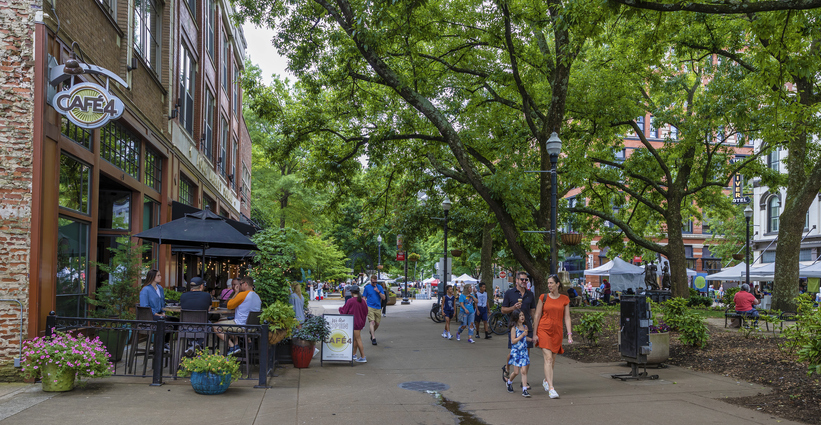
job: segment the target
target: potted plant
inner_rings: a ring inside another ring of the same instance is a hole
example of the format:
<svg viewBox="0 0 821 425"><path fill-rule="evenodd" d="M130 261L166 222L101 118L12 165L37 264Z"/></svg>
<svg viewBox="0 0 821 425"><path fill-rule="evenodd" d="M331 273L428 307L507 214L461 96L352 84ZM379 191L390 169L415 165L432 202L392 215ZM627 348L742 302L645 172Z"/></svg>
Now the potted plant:
<svg viewBox="0 0 821 425"><path fill-rule="evenodd" d="M395 294L392 290L388 290L387 303L387 305L395 305L397 300L396 292Z"/></svg>
<svg viewBox="0 0 821 425"><path fill-rule="evenodd" d="M290 335L293 328L300 324L295 317L295 313L293 307L288 303L277 301L263 309L260 315L261 322L268 324L270 332L269 335L269 345L275 345Z"/></svg>
<svg viewBox="0 0 821 425"><path fill-rule="evenodd" d="M41 378L43 391L68 391L74 388L76 377L106 377L112 374L108 353L99 338L90 339L82 334L76 336L59 332L50 337L43 336L25 342L23 351L22 372L26 378Z"/></svg>
<svg viewBox="0 0 821 425"><path fill-rule="evenodd" d="M575 232L570 232L566 233L561 233L561 240L563 245L572 246L579 245L582 240L582 234Z"/></svg>
<svg viewBox="0 0 821 425"><path fill-rule="evenodd" d="M226 392L232 382L238 380L241 374L240 369L239 359L232 356L225 356L218 354L210 354L199 349L195 356L190 358L184 358L181 363L177 375L181 377L186 377L190 375L190 380L195 393L208 395L221 394Z"/></svg>
<svg viewBox="0 0 821 425"><path fill-rule="evenodd" d="M419 261L421 257L419 254L415 253L411 253L408 257L408 261L413 262L417 262Z"/></svg>
<svg viewBox="0 0 821 425"><path fill-rule="evenodd" d="M165 298L166 304L176 304L178 305L180 301L182 293L174 290L167 290L169 291L165 291Z"/></svg>
<svg viewBox="0 0 821 425"><path fill-rule="evenodd" d="M650 326L649 340L651 347L651 351L647 358L647 364L660 364L665 362L669 359L670 341L670 332L671 328L662 320L659 320L658 323Z"/></svg>
<svg viewBox="0 0 821 425"><path fill-rule="evenodd" d="M325 340L329 336L331 331L327 322L324 317L308 314L305 320L299 328L295 328L292 332L291 341L291 351L294 367L299 368L307 368L314 354L314 349L317 342Z"/></svg>
<svg viewBox="0 0 821 425"><path fill-rule="evenodd" d="M462 250L458 249L453 249L451 252L452 256L455 257L460 257L462 254Z"/></svg>
<svg viewBox="0 0 821 425"><path fill-rule="evenodd" d="M87 302L91 305L97 307L90 311L90 316L98 318L116 318L129 320L136 318L132 308L139 302L140 281L143 274L142 259L143 253L151 246L138 244L128 235L117 238L117 246L113 248L108 248L113 254L109 264L96 263L97 267L104 272L108 273L108 282L102 284L98 287L94 298L86 297ZM128 329L98 330L97 334L111 355L111 362L121 361L128 336Z"/></svg>
<svg viewBox="0 0 821 425"><path fill-rule="evenodd" d="M745 259L745 254L743 253L735 253L737 254L732 254L732 258L735 260L740 261Z"/></svg>

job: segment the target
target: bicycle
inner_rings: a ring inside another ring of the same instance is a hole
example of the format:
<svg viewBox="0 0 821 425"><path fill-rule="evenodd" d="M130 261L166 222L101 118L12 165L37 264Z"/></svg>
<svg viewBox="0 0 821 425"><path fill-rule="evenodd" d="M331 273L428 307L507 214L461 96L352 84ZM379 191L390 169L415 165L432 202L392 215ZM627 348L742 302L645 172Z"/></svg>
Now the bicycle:
<svg viewBox="0 0 821 425"><path fill-rule="evenodd" d="M501 304L495 304L491 311L492 312L489 318L488 323L490 327L492 332L497 335L503 335L509 331L509 316L501 312Z"/></svg>
<svg viewBox="0 0 821 425"><path fill-rule="evenodd" d="M436 323L441 323L445 321L444 317L441 311L441 304L438 302L433 304L431 309L430 312L430 318Z"/></svg>

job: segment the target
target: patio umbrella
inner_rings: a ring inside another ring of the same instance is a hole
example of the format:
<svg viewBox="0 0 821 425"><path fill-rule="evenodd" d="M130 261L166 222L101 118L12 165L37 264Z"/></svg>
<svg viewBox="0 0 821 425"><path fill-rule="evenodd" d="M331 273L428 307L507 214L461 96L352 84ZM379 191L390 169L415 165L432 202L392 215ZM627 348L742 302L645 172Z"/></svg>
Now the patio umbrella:
<svg viewBox="0 0 821 425"><path fill-rule="evenodd" d="M155 227L135 235L144 240L161 244L170 244L201 247L203 259L203 275L205 266L205 252L208 248L257 249L255 243L238 231L219 216L206 209L192 214L187 214L183 217Z"/></svg>

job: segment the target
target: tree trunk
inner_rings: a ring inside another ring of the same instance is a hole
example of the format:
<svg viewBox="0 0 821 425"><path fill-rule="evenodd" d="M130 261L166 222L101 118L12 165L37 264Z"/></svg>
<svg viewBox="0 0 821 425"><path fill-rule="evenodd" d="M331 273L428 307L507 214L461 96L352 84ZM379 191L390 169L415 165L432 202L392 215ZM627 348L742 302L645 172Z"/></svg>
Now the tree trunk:
<svg viewBox="0 0 821 425"><path fill-rule="evenodd" d="M486 291L492 294L494 289L493 284L493 279L494 277L492 268L493 252L493 242L492 231L496 226L496 221L491 221L483 226L482 244L480 258L480 272L481 280L480 282L486 285ZM493 295L488 295L488 308L492 307L493 301ZM492 219L492 214L490 218Z"/></svg>
<svg viewBox="0 0 821 425"><path fill-rule="evenodd" d="M670 262L671 293L675 297L689 298L690 294L687 279L685 253L682 231L682 222L681 207L682 201L679 197L674 195L675 187L670 187L671 198L668 201L667 228L668 244L665 254Z"/></svg>
<svg viewBox="0 0 821 425"><path fill-rule="evenodd" d="M285 227L285 208L287 208L288 204L289 193L285 193L280 199L280 229L284 229Z"/></svg>

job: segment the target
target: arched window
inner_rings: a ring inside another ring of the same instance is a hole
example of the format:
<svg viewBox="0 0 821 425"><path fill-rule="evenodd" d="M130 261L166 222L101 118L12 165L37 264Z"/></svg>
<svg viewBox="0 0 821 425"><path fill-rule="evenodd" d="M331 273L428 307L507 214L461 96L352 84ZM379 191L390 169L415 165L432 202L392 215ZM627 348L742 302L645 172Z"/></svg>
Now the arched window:
<svg viewBox="0 0 821 425"><path fill-rule="evenodd" d="M779 228L780 205L780 201L777 196L772 196L768 202L767 214L768 222L768 232L778 232Z"/></svg>

